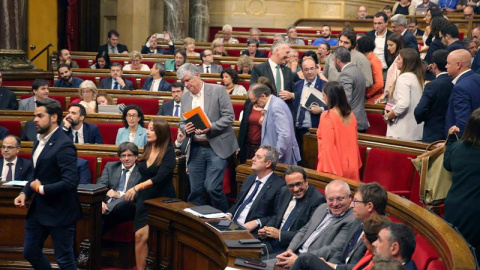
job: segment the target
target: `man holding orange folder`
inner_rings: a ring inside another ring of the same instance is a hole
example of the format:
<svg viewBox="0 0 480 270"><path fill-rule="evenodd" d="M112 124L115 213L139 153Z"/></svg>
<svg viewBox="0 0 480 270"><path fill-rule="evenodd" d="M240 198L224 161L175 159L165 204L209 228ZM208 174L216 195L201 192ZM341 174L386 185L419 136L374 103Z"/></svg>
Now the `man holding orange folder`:
<svg viewBox="0 0 480 270"><path fill-rule="evenodd" d="M230 98L227 94L224 86L206 83L201 80L199 67L187 62L177 70L177 76L189 91L183 95L181 101L182 105L181 110L182 114L179 128L188 136L189 140L186 151L191 191L188 197L188 202L198 205L206 205L205 192L207 192L211 200L212 206L224 212L228 209L227 200L222 188L224 172L227 164L227 158L234 153L238 146L232 126L234 119L234 113Z"/></svg>

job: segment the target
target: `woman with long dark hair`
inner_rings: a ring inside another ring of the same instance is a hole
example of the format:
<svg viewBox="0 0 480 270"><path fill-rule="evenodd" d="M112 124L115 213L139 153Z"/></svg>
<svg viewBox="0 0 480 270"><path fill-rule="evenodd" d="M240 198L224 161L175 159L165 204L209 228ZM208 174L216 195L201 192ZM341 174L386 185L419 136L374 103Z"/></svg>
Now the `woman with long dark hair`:
<svg viewBox="0 0 480 270"><path fill-rule="evenodd" d="M147 213L143 201L159 197L175 197L175 191L173 185L173 174L176 164L174 149L171 138L170 128L168 123L165 119L159 118L154 118L148 123L147 139L147 143L138 168L141 175L141 182L128 190L125 195L125 200L130 201L137 197L135 217L134 221L135 241L135 252L137 269L141 270L145 269L146 264L145 260L148 254L148 248L147 243L149 232L149 227L147 223Z"/></svg>
<svg viewBox="0 0 480 270"><path fill-rule="evenodd" d="M387 49L389 53L387 62L392 63L387 70L387 74L384 87L384 92L382 96L375 101L374 103L385 102L389 92L393 86L395 81L399 74L399 69L397 68L396 61L400 50L406 47L405 41L402 35L394 33L387 37Z"/></svg>
<svg viewBox="0 0 480 270"><path fill-rule="evenodd" d="M340 176L359 181L359 170L362 164L357 143L357 121L348 102L343 86L339 82L333 81L325 84L322 92L324 100L329 109L322 113L319 126L317 130L318 150L318 156L317 171L334 174Z"/></svg>
<svg viewBox="0 0 480 270"><path fill-rule="evenodd" d="M91 69L110 69L110 64L111 64L108 52L104 51L100 51L96 56L95 65L94 63L91 67Z"/></svg>

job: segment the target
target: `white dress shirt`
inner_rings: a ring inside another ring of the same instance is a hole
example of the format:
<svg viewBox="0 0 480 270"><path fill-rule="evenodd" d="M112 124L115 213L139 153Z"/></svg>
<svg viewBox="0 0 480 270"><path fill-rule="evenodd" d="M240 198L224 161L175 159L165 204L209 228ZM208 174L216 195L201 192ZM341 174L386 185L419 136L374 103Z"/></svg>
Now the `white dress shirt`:
<svg viewBox="0 0 480 270"><path fill-rule="evenodd" d="M151 86L150 91L153 91L158 92L159 86L161 82L162 78L158 78L160 79L155 79L152 81L152 85Z"/></svg>
<svg viewBox="0 0 480 270"><path fill-rule="evenodd" d="M80 128L77 130L76 130L72 127L73 142L75 142L75 138L77 132L78 134L78 143L80 144L84 144L84 138L83 127L83 123Z"/></svg>
<svg viewBox="0 0 480 270"><path fill-rule="evenodd" d="M2 170L1 179L2 181L6 181L7 176L9 169L8 163L13 163L12 167L11 165L12 175L12 179L10 180L15 180L15 170L18 158L16 156L15 159L13 161L9 162L4 158L3 162L3 166Z"/></svg>
<svg viewBox="0 0 480 270"><path fill-rule="evenodd" d="M266 182L273 172L272 172L267 175L261 179L259 179L257 175L256 180L259 180L260 182L257 192L251 201L245 207L241 213L240 212L237 219L237 223L241 225L244 225L247 216L253 203L254 203L256 198L260 192ZM245 197L244 200L250 196L254 190L256 185L254 180L254 183ZM232 215L235 216L235 215L236 214Z"/></svg>

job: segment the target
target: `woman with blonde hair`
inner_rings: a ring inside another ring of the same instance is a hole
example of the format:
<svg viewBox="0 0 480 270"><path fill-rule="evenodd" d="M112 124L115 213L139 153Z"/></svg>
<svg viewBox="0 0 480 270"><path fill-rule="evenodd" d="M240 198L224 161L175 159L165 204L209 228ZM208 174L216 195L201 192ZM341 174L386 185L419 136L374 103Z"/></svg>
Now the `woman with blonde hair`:
<svg viewBox="0 0 480 270"><path fill-rule="evenodd" d="M143 64L141 64L141 61L143 58L141 53L137 51L133 50L134 51L131 51L129 55L131 60L131 63L124 66L123 69L125 71L150 71L150 69L147 65Z"/></svg>
<svg viewBox="0 0 480 270"><path fill-rule="evenodd" d="M213 40L211 45L212 53L215 56L228 56L228 55L225 50L223 40L219 38L217 38Z"/></svg>
<svg viewBox="0 0 480 270"><path fill-rule="evenodd" d="M192 37L188 37L184 39L183 43L184 49L188 57L191 56L200 56L200 54L199 53L194 51L195 49L195 39L191 38Z"/></svg>
<svg viewBox="0 0 480 270"><path fill-rule="evenodd" d="M251 70L253 69L253 61L250 57L246 55L243 55L238 58L237 65L238 72L240 75L245 74L251 74Z"/></svg>
<svg viewBox="0 0 480 270"><path fill-rule="evenodd" d="M95 113L97 107L96 100L98 92L96 85L90 80L85 80L80 84L78 92L81 99L82 100L78 103L84 106L88 114L89 113Z"/></svg>

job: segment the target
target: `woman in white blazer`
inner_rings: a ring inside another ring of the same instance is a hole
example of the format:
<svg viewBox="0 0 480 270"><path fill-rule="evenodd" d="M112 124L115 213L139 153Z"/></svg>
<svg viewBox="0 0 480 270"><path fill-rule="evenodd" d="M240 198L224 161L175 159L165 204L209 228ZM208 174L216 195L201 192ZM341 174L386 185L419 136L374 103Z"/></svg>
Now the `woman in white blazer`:
<svg viewBox="0 0 480 270"><path fill-rule="evenodd" d="M123 112L122 116L122 120L125 127L118 130L116 140L116 145L120 145L122 143L127 141L135 143L139 147L143 147L147 144L147 139L146 135L148 130L144 126L144 115L140 107L133 104L126 107Z"/></svg>

